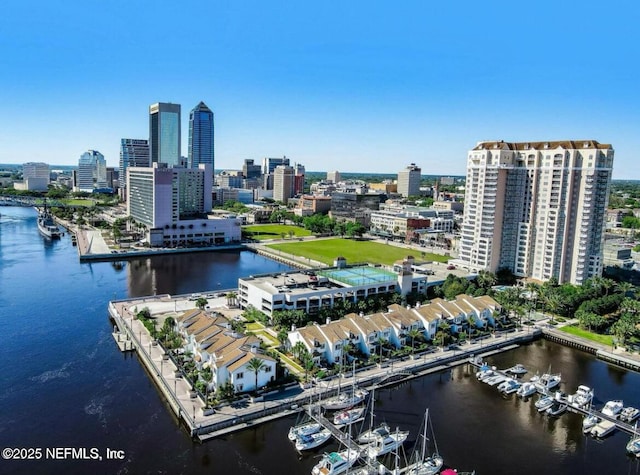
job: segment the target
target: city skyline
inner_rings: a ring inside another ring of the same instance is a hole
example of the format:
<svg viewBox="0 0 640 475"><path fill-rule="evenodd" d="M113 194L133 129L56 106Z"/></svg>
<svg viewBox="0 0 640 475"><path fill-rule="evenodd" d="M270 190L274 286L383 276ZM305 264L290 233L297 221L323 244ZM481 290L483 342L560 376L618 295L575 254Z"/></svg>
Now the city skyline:
<svg viewBox="0 0 640 475"><path fill-rule="evenodd" d="M314 6L251 2L214 4L190 1L150 9L143 5L127 5L127 14L139 22L134 29L120 20L124 4L115 3L93 6L72 2L60 5L9 0L0 19L0 39L5 47L0 89L4 113L0 119L0 163L44 162L71 166L85 149L101 150L110 166L118 166L120 139L128 137L148 138L148 106L159 101L180 104L188 111L203 100L216 115L215 157L217 169L241 169L244 159L286 156L312 170L395 173L399 164L417 163L424 174L465 175L467 151L481 141L568 140L592 139L611 144L617 154L613 178L640 179L640 163L634 153L640 144L640 100L636 85L638 31L634 28L631 2L622 2L604 9L600 3L582 2L578 11L573 5L544 2L526 10L508 3L457 5L432 6L419 1L384 6L361 2L325 2ZM166 22L177 25L178 34L159 38L146 32ZM182 116L181 156L187 156L188 117ZM580 24L581 19L597 19L597 25ZM34 124L34 109L45 126ZM205 24L207 28L191 29L189 24ZM174 63L166 68L167 57Z"/></svg>

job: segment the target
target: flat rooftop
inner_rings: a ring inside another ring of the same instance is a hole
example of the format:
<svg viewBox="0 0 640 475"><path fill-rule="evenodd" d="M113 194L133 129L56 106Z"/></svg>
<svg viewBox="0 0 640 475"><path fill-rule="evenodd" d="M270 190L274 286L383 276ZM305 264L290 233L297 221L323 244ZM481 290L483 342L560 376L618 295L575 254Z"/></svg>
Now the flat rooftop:
<svg viewBox="0 0 640 475"><path fill-rule="evenodd" d="M338 269L321 270L316 273L328 279L342 283L347 286L356 286L369 285L377 283L384 283L395 282L397 279L397 274L393 272L377 267L365 266L357 266Z"/></svg>

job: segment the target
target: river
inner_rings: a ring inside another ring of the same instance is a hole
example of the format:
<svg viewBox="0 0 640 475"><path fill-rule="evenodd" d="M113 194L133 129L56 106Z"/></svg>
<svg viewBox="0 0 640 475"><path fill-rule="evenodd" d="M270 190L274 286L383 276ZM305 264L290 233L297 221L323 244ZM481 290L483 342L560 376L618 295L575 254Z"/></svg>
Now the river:
<svg viewBox="0 0 640 475"><path fill-rule="evenodd" d="M194 444L172 414L134 354L122 355L113 341L106 308L109 299L166 293L189 293L236 287L238 277L264 272L280 272L287 268L250 252L208 253L156 257L131 261L80 264L68 235L51 243L37 233L35 211L27 208L1 207L0 226L0 448L42 448L39 460L0 460L0 473L243 474L308 474L320 454L332 445L300 457L285 436L294 419L283 419L205 443ZM572 413L553 420L538 414L530 401L501 397L496 390L476 381L469 366L463 365L450 372L431 375L376 393L376 420L411 431L410 441L415 441L425 409L429 408L437 445L447 465L481 474L521 474L560 473L579 474L640 473L639 462L624 453L628 436L619 432L600 442L582 435L580 417ZM565 391L571 392L581 383L595 388L597 404L616 398L640 407L640 375L610 366L584 353L542 340L491 358L492 363L503 368L520 361L532 370L562 372ZM79 452L45 450L54 448L86 449L89 458L95 448L103 460L78 460ZM107 449L111 449L113 459L107 460Z"/></svg>

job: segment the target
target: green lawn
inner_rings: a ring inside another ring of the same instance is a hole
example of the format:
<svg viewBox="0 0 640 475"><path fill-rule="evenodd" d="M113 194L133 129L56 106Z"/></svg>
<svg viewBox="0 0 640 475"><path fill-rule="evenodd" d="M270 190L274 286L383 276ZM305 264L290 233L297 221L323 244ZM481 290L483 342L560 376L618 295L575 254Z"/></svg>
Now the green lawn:
<svg viewBox="0 0 640 475"><path fill-rule="evenodd" d="M348 263L364 262L391 265L396 261L404 258L408 255L412 255L418 260L427 260L443 262L447 262L449 257L424 252L424 258L422 252L369 241L362 241L336 238L313 241L275 244L267 246L273 249L322 262L328 265L333 265L333 261L338 255L346 258Z"/></svg>
<svg viewBox="0 0 640 475"><path fill-rule="evenodd" d="M261 225L243 226L242 229L247 236L257 240L278 239L282 239L282 235L284 232L285 238L289 238L289 233L293 232L294 237L299 237L310 236L311 232L303 228L292 225L268 224L270 225Z"/></svg>
<svg viewBox="0 0 640 475"><path fill-rule="evenodd" d="M604 335L598 334L584 330L576 326L571 325L569 326L563 326L558 329L570 334L594 341L603 345L612 346L613 343L611 335Z"/></svg>
<svg viewBox="0 0 640 475"><path fill-rule="evenodd" d="M82 206L91 207L95 205L95 200L87 199L63 199L61 201L70 206Z"/></svg>

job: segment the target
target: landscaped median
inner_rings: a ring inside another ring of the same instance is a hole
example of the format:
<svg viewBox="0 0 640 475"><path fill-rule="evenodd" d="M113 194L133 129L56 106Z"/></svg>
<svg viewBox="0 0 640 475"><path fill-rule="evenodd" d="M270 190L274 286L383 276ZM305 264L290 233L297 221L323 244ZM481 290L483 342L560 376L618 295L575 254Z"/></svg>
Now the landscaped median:
<svg viewBox="0 0 640 475"><path fill-rule="evenodd" d="M265 247L278 251L310 259L331 266L335 258L339 256L345 257L349 263L364 262L375 264L391 265L395 262L404 258L411 254L417 259L428 261L447 262L449 257L431 253L417 251L371 241L336 238L311 241L271 244Z"/></svg>

